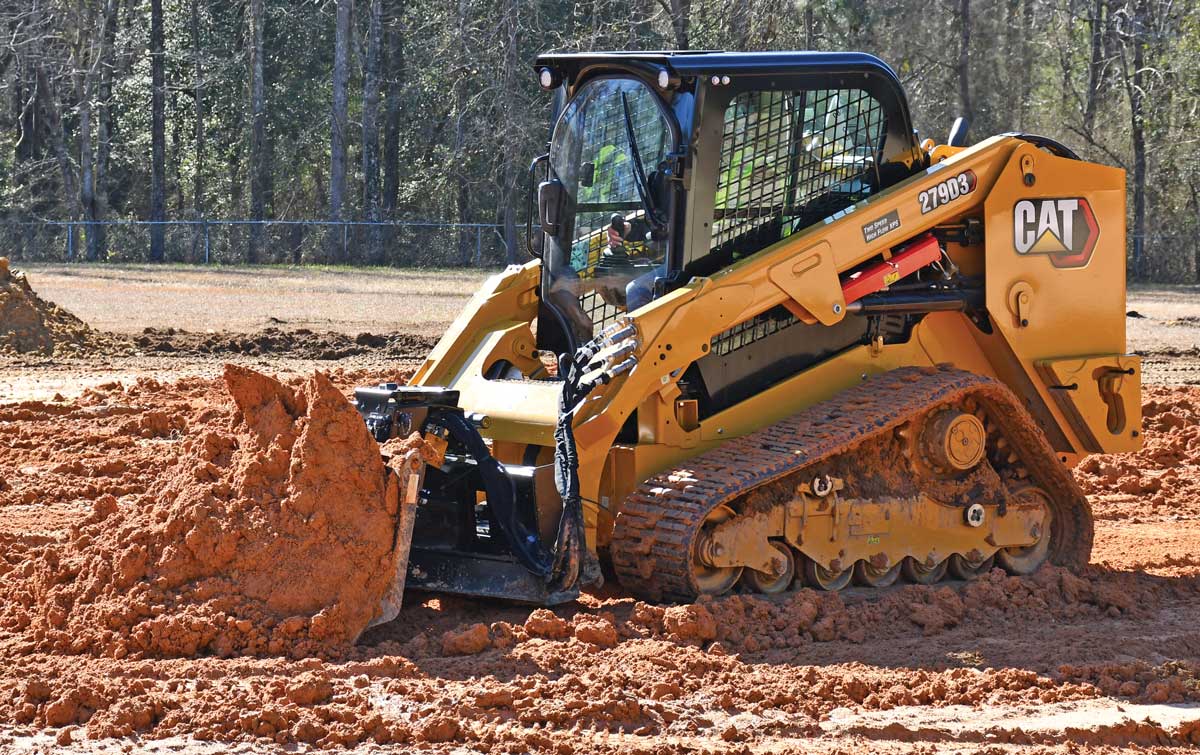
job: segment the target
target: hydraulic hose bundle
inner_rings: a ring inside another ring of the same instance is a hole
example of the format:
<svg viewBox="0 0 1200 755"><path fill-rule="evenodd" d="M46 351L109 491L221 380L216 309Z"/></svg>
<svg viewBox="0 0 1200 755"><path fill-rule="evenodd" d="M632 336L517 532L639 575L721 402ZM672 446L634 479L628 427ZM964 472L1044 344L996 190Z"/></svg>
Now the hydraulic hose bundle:
<svg viewBox="0 0 1200 755"><path fill-rule="evenodd" d="M550 591L555 592L575 587L584 571L587 554L578 471L579 462L573 428L575 416L588 396L596 387L632 369L638 363L634 356L636 330L633 326L616 323L607 328L593 340L577 349L574 355L562 354L559 358L559 371L562 381L555 435L555 484L561 499L563 508L554 549L554 562L547 581ZM597 362L596 357L604 348L617 344L621 345L604 360ZM600 578L596 568L595 578Z"/></svg>

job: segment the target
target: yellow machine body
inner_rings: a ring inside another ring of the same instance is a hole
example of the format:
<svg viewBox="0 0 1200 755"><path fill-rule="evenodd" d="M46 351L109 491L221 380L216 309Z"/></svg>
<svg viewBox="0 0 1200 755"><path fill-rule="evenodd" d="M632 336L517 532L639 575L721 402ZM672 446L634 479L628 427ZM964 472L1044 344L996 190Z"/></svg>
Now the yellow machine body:
<svg viewBox="0 0 1200 755"><path fill-rule="evenodd" d="M756 431L884 372L903 367L948 364L1005 383L1021 398L1063 463L1072 464L1083 455L1134 450L1140 445L1140 364L1125 349L1125 177L1120 169L1054 156L1021 139L1001 136L962 150L937 146L931 168L706 278L697 278L626 316L638 333L637 367L595 391L575 421L580 484L590 549L606 546L626 495L647 478L726 441ZM985 236L982 245L948 245L946 252L962 270L983 276L993 332L986 335L961 312L935 312L922 318L905 344L863 344L800 372L703 421L694 420L675 383L686 367L706 354L718 333L780 304L805 321L831 325L852 315L843 297L839 276L874 259L886 259L900 237L912 238L967 217L982 217ZM553 381L489 380L483 376L501 359L528 373L540 366L534 332L541 262L534 261L496 274L476 294L414 376L413 385L445 386L461 391L461 406L489 417L485 434L498 460L519 462L533 445L552 455L559 386ZM1061 260L1072 252L1062 244L1061 211L1051 203L1065 199L1086 201L1094 224L1085 259ZM977 179L972 192L924 214L918 197L950 176L970 170ZM900 232L864 244L863 224L894 212ZM637 443L615 443L618 431L636 410L638 422Z"/></svg>
<svg viewBox="0 0 1200 755"><path fill-rule="evenodd" d="M944 144L918 143L899 79L883 61L861 52L544 54L536 64L543 87L557 94L549 151L530 166L530 263L508 267L484 283L405 387L387 385L357 390L359 410L380 442L419 431L436 451L419 491L408 586L547 604L572 599L608 565L623 588L646 600L686 600L739 588L769 594L787 589L797 577L820 590L865 585L975 578L994 567L1025 575L1047 562L1075 568L1089 562L1094 532L1088 501L1067 470L1086 454L1131 451L1140 446L1140 363L1125 341L1125 177L1123 171L1082 160L1063 144L1031 134L1000 134L968 147L958 124Z"/></svg>

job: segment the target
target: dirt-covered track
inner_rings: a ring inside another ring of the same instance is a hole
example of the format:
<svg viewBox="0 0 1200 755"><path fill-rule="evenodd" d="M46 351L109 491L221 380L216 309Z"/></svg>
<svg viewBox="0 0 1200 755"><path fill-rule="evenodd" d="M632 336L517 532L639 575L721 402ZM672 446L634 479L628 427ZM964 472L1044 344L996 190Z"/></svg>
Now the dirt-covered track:
<svg viewBox="0 0 1200 755"><path fill-rule="evenodd" d="M951 368L901 368L867 380L862 384L763 429L729 441L677 467L650 477L627 499L616 523L611 549L613 565L623 586L646 599L684 601L696 598L698 591L692 572L693 547L700 526L710 511L770 484L792 488L811 477L810 471L829 459L880 441L911 419L940 406L956 405L970 398L983 405L1030 475L1050 495L1058 536L1051 560L1059 565L1077 567L1087 563L1094 538L1091 517L1084 495L1054 454L1042 433L1011 391L997 381Z"/></svg>

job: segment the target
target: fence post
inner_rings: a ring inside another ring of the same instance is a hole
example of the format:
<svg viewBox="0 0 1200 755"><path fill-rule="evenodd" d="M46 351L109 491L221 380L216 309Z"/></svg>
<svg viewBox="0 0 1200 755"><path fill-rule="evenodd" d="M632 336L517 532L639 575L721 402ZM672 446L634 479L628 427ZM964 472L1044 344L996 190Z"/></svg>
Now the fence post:
<svg viewBox="0 0 1200 755"><path fill-rule="evenodd" d="M67 260L73 262L75 257L75 247L74 227L71 221L68 221L65 225L67 232Z"/></svg>
<svg viewBox="0 0 1200 755"><path fill-rule="evenodd" d="M204 235L204 261L205 265L210 264L210 244L209 225L206 218L202 220Z"/></svg>
<svg viewBox="0 0 1200 755"><path fill-rule="evenodd" d="M348 253L348 227L347 222L343 220L342 223L342 255L341 262L344 264L349 264Z"/></svg>

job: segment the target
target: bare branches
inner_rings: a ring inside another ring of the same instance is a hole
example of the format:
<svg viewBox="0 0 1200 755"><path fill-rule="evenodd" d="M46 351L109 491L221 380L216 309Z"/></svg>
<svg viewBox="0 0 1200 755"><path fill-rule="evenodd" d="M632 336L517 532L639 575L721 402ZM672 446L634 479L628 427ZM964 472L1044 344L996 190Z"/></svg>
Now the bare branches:
<svg viewBox="0 0 1200 755"><path fill-rule="evenodd" d="M346 220L424 218L523 224L526 164L546 147L550 106L529 68L536 53L549 50L709 48L744 49L864 49L891 63L907 91L918 131L943 140L955 115L971 112L973 139L1020 128L1058 138L1092 159L1129 169L1130 196L1141 197L1144 227L1173 226L1193 240L1200 237L1200 218L1189 186L1200 186L1200 144L1193 125L1200 109L1200 7L1177 0L897 0L885 4L866 0L457 0L442 3L360 0L357 22L348 12L352 0L161 0L163 52L150 59L151 3L142 0L37 0L0 6L0 201L10 213L65 217L153 217L153 195L160 189L195 216ZM154 179L153 60L162 61L163 116L180 135L164 144L169 174ZM295 260L292 249L264 237L253 244L265 260ZM1148 274L1177 251L1145 247L1141 269ZM349 250L374 248L375 240L350 240ZM520 247L506 229L503 252Z"/></svg>

